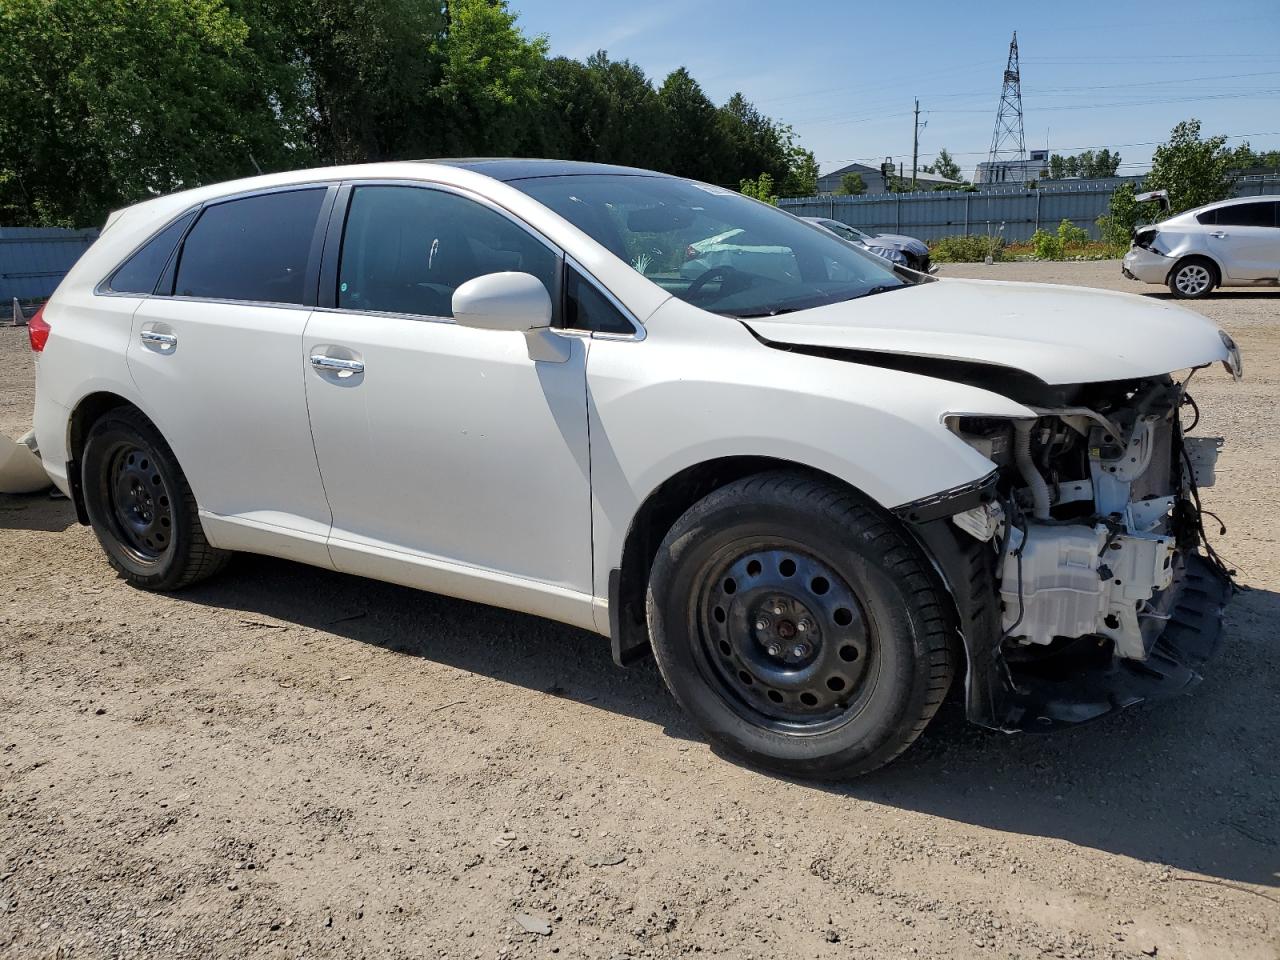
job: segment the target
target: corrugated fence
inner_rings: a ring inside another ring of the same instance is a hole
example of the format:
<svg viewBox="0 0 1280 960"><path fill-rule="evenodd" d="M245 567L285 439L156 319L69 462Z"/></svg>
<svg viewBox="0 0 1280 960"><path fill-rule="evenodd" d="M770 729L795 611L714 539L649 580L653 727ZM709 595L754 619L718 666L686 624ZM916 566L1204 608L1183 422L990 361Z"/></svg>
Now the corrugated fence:
<svg viewBox="0 0 1280 960"><path fill-rule="evenodd" d="M18 228L0 227L0 304L7 306L15 298L26 301L47 299L69 269L98 236L98 229Z"/></svg>
<svg viewBox="0 0 1280 960"><path fill-rule="evenodd" d="M1042 183L1038 189L1001 187L972 192L939 191L863 196L827 196L783 199L778 202L787 211L800 216L823 217L843 222L869 233L903 233L928 241L951 235L996 235L1004 224L1003 237L1010 242L1029 241L1036 229L1054 230L1064 218L1087 230L1092 237L1098 238L1096 220L1108 212L1110 196L1119 184L1136 181L1131 177L1046 186ZM1236 195L1280 194L1280 176L1242 178L1236 185Z"/></svg>

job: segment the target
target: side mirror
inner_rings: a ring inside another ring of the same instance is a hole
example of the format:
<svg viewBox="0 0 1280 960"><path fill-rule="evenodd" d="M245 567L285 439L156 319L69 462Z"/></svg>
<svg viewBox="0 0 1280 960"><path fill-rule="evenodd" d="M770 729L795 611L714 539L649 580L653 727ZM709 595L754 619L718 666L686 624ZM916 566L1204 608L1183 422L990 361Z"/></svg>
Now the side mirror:
<svg viewBox="0 0 1280 960"><path fill-rule="evenodd" d="M552 302L549 294L542 282L530 274L521 272L499 272L476 277L459 286L452 296L452 310L457 324L481 329L525 332L550 326L552 311Z"/></svg>

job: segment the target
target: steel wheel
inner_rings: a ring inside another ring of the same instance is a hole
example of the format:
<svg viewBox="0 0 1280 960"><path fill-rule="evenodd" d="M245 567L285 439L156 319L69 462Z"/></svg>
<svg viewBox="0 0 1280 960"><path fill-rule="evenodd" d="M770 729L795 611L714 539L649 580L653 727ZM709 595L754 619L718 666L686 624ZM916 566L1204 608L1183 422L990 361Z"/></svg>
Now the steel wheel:
<svg viewBox="0 0 1280 960"><path fill-rule="evenodd" d="M121 441L109 453L108 491L111 527L124 548L142 563L157 563L171 544L173 520L171 496L152 453L141 446Z"/></svg>
<svg viewBox="0 0 1280 960"><path fill-rule="evenodd" d="M831 565L791 543L759 543L730 547L705 568L697 590L696 627L700 640L697 652L700 670L715 690L740 717L759 726L791 734L819 734L835 728L859 712L874 684L877 656L874 632L855 592Z"/></svg>
<svg viewBox="0 0 1280 960"><path fill-rule="evenodd" d="M1202 295L1213 286L1213 277L1209 270L1201 263L1193 262L1179 267L1174 278L1174 284L1178 293L1187 297L1197 297Z"/></svg>

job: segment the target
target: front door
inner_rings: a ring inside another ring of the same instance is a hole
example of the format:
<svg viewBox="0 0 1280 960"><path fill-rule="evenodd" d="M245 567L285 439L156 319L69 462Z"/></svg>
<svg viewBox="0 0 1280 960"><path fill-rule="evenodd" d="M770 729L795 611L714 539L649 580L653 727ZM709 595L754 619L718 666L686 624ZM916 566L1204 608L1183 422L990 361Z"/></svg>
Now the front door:
<svg viewBox="0 0 1280 960"><path fill-rule="evenodd" d="M1209 247L1222 263L1229 278L1244 280L1275 279L1280 276L1280 223L1277 218L1279 204L1274 201L1257 201L1220 207L1216 211L1216 223L1209 227Z"/></svg>
<svg viewBox="0 0 1280 960"><path fill-rule="evenodd" d="M333 519L330 553L339 569L591 625L590 495L585 378L587 338L563 333L568 357L560 362L532 360L524 334L463 328L452 321L451 293L469 278L497 271L524 271L542 279L554 296L561 262L558 253L513 220L477 199L444 189L402 185L356 185L350 192L330 308L317 309L308 322L301 359L315 447Z"/></svg>

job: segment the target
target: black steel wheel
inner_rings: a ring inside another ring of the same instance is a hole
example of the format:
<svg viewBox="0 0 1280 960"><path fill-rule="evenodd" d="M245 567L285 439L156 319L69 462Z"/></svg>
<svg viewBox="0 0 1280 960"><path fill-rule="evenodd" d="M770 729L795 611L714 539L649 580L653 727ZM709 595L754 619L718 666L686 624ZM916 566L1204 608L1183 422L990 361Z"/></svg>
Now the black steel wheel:
<svg viewBox="0 0 1280 960"><path fill-rule="evenodd" d="M953 673L954 609L928 559L896 520L854 491L828 479L792 471L771 471L730 483L693 505L673 526L658 549L650 575L646 609L655 659L672 694L717 746L760 767L803 778L846 778L871 771L898 756L921 732L944 697Z"/></svg>
<svg viewBox="0 0 1280 960"><path fill-rule="evenodd" d="M746 542L732 548L705 569L698 591L699 665L705 677L746 720L779 731L800 734L828 731L862 706L875 679L876 640L856 594L846 580L830 565L794 543Z"/></svg>
<svg viewBox="0 0 1280 960"><path fill-rule="evenodd" d="M172 499L153 453L132 441L119 438L108 453L108 478L109 520L112 531L123 548L128 551L141 563L157 563L172 546Z"/></svg>
<svg viewBox="0 0 1280 960"><path fill-rule="evenodd" d="M89 521L112 566L131 584L149 590L170 590L182 588L218 572L230 555L210 545L200 525L196 501L171 449L152 422L133 407L120 407L105 414L90 428L82 454L82 488Z"/></svg>

